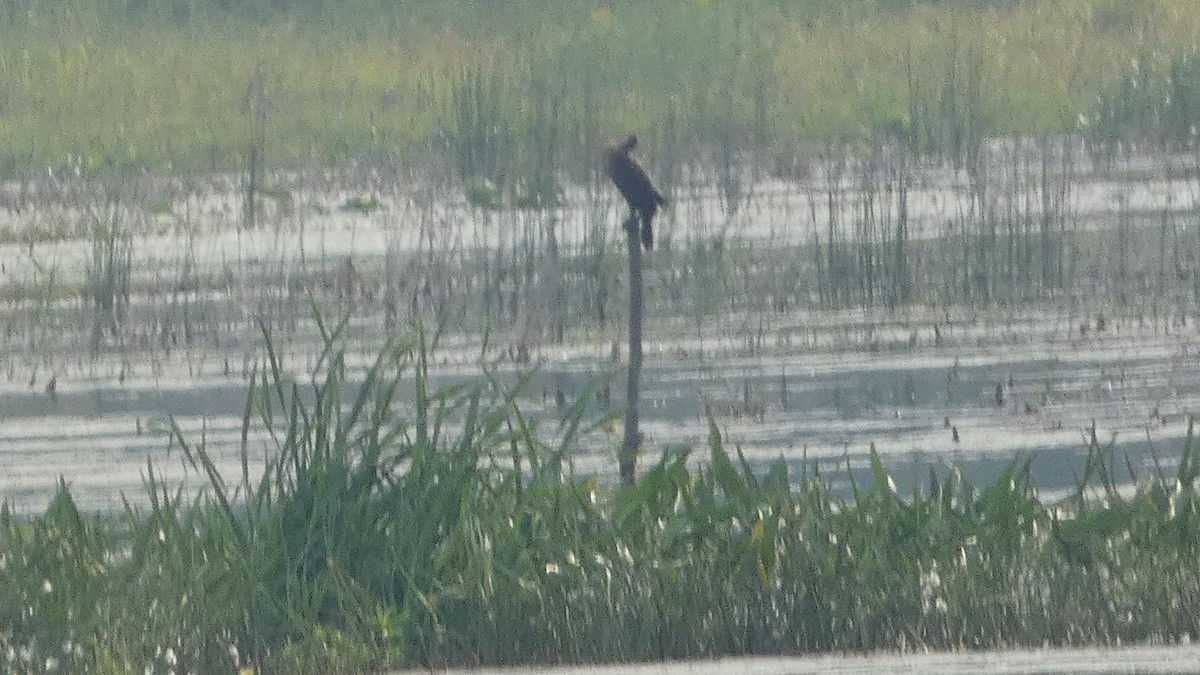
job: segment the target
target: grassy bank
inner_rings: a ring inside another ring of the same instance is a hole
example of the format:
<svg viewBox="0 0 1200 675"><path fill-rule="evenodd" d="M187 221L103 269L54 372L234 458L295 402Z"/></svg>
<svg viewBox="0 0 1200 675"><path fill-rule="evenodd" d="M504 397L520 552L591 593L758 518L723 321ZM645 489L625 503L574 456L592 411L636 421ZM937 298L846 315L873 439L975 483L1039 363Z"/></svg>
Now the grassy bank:
<svg viewBox="0 0 1200 675"><path fill-rule="evenodd" d="M516 2L500 13L472 2L228 3L199 0L153 1L74 0L56 5L10 5L0 33L0 169L10 175L43 172L46 167L93 172L147 168L172 172L243 166L252 147L269 167L415 156L416 150L450 158L460 172L531 178L548 170L584 171L596 142L632 129L683 154L769 163L801 141L842 141L882 134L902 137L923 151L952 154L985 134L1054 132L1111 121L1115 132L1138 129L1126 114L1110 114L1113 105L1154 111L1166 105L1126 86L1139 73L1170 73L1170 64L1192 50L1200 30L1200 7L1186 0L1044 0L1024 2L916 3L864 0L850 3L780 2ZM1182 85L1200 90L1189 74Z"/></svg>
<svg viewBox="0 0 1200 675"><path fill-rule="evenodd" d="M476 384L453 392L426 390L427 338L420 333L384 349L361 386L350 384L335 337L311 384L292 384L269 350L249 387L245 425L264 425L276 441L264 477L217 475L200 441L175 434L174 443L209 485L198 499L157 482L148 466L145 497L118 518L83 515L64 486L42 516L0 518L0 662L6 672L216 672L250 665L262 672L361 672L394 665L557 663L864 649L1087 645L1184 639L1197 633L1200 580L1194 561L1200 536L1195 443L1190 437L1168 469L1137 476L1137 494L1122 496L1115 487L1133 468L1114 469L1111 453L1093 441L1078 492L1053 505L1040 501L1026 464L1015 462L995 483L975 488L951 469L913 495L895 495L883 466L873 459L875 480L843 500L818 473L788 474L782 464L757 475L726 447L714 427L703 468L690 470L678 452L649 463L636 487L618 490L572 473L569 456L577 415L568 419L564 442L548 446L514 406L512 392L483 368ZM416 395L401 402L397 392L411 385Z"/></svg>

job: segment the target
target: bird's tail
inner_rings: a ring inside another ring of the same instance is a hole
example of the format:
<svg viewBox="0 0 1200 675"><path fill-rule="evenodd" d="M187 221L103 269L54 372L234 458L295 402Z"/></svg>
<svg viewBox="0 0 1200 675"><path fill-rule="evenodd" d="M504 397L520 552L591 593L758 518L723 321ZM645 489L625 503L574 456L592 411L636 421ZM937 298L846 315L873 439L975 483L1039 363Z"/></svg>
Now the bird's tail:
<svg viewBox="0 0 1200 675"><path fill-rule="evenodd" d="M643 218L641 229L640 231L643 248L648 251L652 249L654 239L653 235L652 222L652 218Z"/></svg>
<svg viewBox="0 0 1200 675"><path fill-rule="evenodd" d="M645 250L651 250L653 247L654 235L653 237L652 219L657 212L660 206L667 206L668 202L656 189L653 193L654 202L648 214L644 214L641 230L641 239Z"/></svg>

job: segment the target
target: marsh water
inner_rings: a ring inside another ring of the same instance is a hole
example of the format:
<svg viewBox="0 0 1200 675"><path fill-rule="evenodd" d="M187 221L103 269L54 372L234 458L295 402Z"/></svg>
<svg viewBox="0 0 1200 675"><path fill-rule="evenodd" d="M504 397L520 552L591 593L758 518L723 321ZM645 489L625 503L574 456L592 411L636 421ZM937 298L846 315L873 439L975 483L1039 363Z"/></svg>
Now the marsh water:
<svg viewBox="0 0 1200 675"><path fill-rule="evenodd" d="M984 675L1069 675L1131 673L1154 674L1195 672L1195 664L1200 661L1200 649L1190 646L1149 646L1102 649L1096 648L1076 648L945 653L881 654L858 655L840 654L791 657L745 657L698 661L563 668L512 668L472 669L468 672L492 675L527 675L570 672L582 675L641 675L653 673L703 675L735 672L747 675L836 675L847 674L878 675L890 673L921 673L927 675L951 675L968 672Z"/></svg>
<svg viewBox="0 0 1200 675"><path fill-rule="evenodd" d="M1046 491L1064 490L1074 485L1093 420L1100 440L1111 441L1141 469L1152 470L1155 450L1168 469L1186 434L1188 412L1200 406L1200 359L1189 335L1148 335L1145 329L1113 327L1111 335L1083 340L969 347L921 346L749 356L721 352L684 357L663 343L652 344L644 378L643 422L649 441L644 463L666 448L693 447L695 460L704 459L708 409L722 428L727 445L739 447L752 464L765 469L768 463L782 457L796 472L815 463L836 483L855 478L863 488L871 484L866 458L874 446L902 492L928 477L929 468L959 467L973 481L990 481L1020 453L1031 453L1036 481ZM61 378L52 397L43 387L9 386L0 395L5 415L0 441L7 465L0 487L5 497L24 509L40 506L60 475L70 483L76 498L96 509L112 503L119 491L138 493L149 458L166 477L183 478L182 455L168 446L172 416L192 443L203 441L229 476L240 476L241 431L247 384L238 376L178 374L158 378ZM621 381L604 370L605 359L580 354L548 360L527 374L520 406L540 419L548 436L555 433L562 410L560 398L569 404L591 388L590 419L620 408L618 394L606 405L600 393L606 377L617 393ZM573 462L581 473L612 474L617 439L601 429L583 436ZM466 365L434 371L433 386L458 385L474 378ZM264 438L248 447L261 462ZM513 385L525 370L505 369Z"/></svg>
<svg viewBox="0 0 1200 675"><path fill-rule="evenodd" d="M589 423L620 411L623 388L622 263L612 195L568 192L563 206L539 213L474 208L457 197L397 188L391 179L368 172L349 177L295 180L286 198L262 198L255 227L247 228L235 180L192 185L153 180L120 194L61 184L56 192L9 185L0 218L7 242L0 244L0 324L5 328L0 370L0 496L21 511L41 509L61 476L87 509L116 509L122 493L139 500L149 461L158 476L196 486L168 432L173 422L193 444L203 442L226 475L241 476L247 374L262 363L260 325L270 327L289 376L305 385L323 347L312 309L347 321L343 336L351 372L360 376L382 343L419 319L448 326L430 372L435 387L476 379L481 356L511 384L524 381L519 402L547 438L556 438L565 409L585 395ZM852 184L830 191L828 178L789 183L763 179L731 210L717 186L698 183L681 194L664 224L663 248L647 256L650 291L642 401L643 467L667 450L691 447L691 462L704 461L709 415L756 469L782 458L796 474L816 467L841 490L871 485L867 456L877 450L900 492L909 491L935 471L958 469L976 483L991 480L1013 461L1031 457L1034 478L1048 499L1074 486L1092 433L1137 471L1171 470L1200 401L1200 337L1195 262L1197 177L1168 158L1129 164L1121 171L1056 174L1058 201L1029 198L1024 183L1009 190L1025 218L1042 218L1053 208L1057 231L1069 235L1074 278L1061 289L1035 293L994 283L984 300L912 302L884 307L823 306L813 291L779 290L777 277L800 265L843 201L850 215L873 198ZM938 274L954 275L953 247L973 245L958 231L980 204L954 172L927 171L912 181L904 211L913 252L933 288ZM602 424L581 435L572 458L577 472L613 477L618 438ZM111 307L89 290L111 253L128 256L123 292ZM260 469L271 444L254 424L245 443L250 470ZM589 315L595 269L617 281L601 290L612 297L593 322ZM357 192L379 195L380 209L356 210L339 207ZM119 236L97 236L97 223L128 223ZM718 277L704 277L704 266L728 265ZM447 310L437 300L471 297Z"/></svg>

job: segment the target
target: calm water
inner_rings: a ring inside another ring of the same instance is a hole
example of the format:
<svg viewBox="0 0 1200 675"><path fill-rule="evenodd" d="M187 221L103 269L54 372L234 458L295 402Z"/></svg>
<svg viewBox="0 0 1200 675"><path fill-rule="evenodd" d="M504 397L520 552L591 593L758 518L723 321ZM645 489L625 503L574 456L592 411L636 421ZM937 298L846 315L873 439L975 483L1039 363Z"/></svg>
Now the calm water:
<svg viewBox="0 0 1200 675"><path fill-rule="evenodd" d="M693 462L705 459L706 409L712 412L730 449L739 446L751 465L761 468L782 457L797 473L808 461L844 488L852 477L862 487L871 485L866 459L873 444L902 493L926 479L930 470L957 466L974 482L990 481L1017 456L1032 452L1035 477L1048 496L1070 487L1082 465L1084 433L1095 420L1099 440L1111 441L1142 470L1151 469L1155 451L1169 470L1186 433L1188 412L1200 409L1200 336L1195 331L1165 333L1114 320L1106 333L1071 339L1027 332L1026 342L1013 345L1011 335L981 343L973 334L956 344L951 326L942 344L901 342L840 350L781 347L764 356L739 354L737 348L711 341L704 349L686 339L649 344L644 380L642 419L649 443L643 462L653 461L664 448L694 447ZM214 363L208 375L165 374L158 378L61 378L52 396L41 386L0 387L0 453L8 466L0 481L0 495L24 509L41 507L60 474L68 480L80 502L96 509L115 505L118 491L139 493L148 458L171 480L185 479L181 453L168 447L169 420L173 415L191 443L203 442L229 476L239 476L245 386L239 372L225 375ZM560 399L570 404L596 381L586 417L593 421L620 408L624 380L601 345L541 354L542 363L529 371L501 368L510 384L524 373L529 378L519 402L549 439L559 433ZM580 472L613 475L616 437L598 430L583 436L574 460ZM447 349L447 362L433 370L433 386L451 386L473 380L475 368ZM261 434L252 434L249 450L252 466L259 467L269 445ZM295 378L303 382L303 359L296 358ZM602 394L607 377L610 399Z"/></svg>
<svg viewBox="0 0 1200 675"><path fill-rule="evenodd" d="M917 654L827 655L796 657L767 657L727 658L714 660L602 666L452 670L447 672L467 672L478 675L504 675L558 673L578 673L582 675L719 675L736 673L742 675L881 675L893 673L906 673L926 675L958 675L965 673L984 675L1064 675L1196 673L1200 668L1200 648L1189 646L1103 648L1059 649Z"/></svg>

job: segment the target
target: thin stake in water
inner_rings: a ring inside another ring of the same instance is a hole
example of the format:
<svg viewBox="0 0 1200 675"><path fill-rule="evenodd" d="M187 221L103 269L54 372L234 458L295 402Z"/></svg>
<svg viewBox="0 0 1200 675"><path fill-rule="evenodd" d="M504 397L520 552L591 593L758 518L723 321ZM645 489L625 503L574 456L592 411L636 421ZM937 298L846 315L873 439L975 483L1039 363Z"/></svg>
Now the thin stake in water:
<svg viewBox="0 0 1200 675"><path fill-rule="evenodd" d="M645 172L628 154L637 145L637 136L631 134L620 146L606 148L604 159L605 171L631 207L631 213L624 225L628 239L629 268L630 272L629 349L625 422L623 442L619 458L619 472L622 483L629 485L635 483L637 454L641 439L638 427L638 407L642 353L642 246L648 251L653 246L652 220L658 209L665 201L659 192L654 188ZM640 222L640 246L638 239Z"/></svg>

